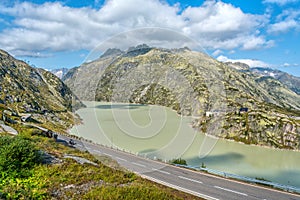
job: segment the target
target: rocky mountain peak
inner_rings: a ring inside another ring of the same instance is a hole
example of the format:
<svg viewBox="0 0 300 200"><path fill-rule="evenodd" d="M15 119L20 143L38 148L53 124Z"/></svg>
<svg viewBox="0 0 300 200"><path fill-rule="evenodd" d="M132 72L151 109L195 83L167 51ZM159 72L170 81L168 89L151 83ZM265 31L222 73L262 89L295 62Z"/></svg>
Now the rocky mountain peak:
<svg viewBox="0 0 300 200"><path fill-rule="evenodd" d="M244 63L240 62L226 62L227 65L235 69L240 70L249 70L250 68L250 66Z"/></svg>
<svg viewBox="0 0 300 200"><path fill-rule="evenodd" d="M151 47L146 44L139 44L141 45L137 45L136 47L129 47L127 51L126 52L125 56L128 57L132 57L145 54L152 50L154 48L152 47Z"/></svg>
<svg viewBox="0 0 300 200"><path fill-rule="evenodd" d="M101 58L111 57L115 57L123 54L125 52L117 48L110 48L106 50L100 57Z"/></svg>

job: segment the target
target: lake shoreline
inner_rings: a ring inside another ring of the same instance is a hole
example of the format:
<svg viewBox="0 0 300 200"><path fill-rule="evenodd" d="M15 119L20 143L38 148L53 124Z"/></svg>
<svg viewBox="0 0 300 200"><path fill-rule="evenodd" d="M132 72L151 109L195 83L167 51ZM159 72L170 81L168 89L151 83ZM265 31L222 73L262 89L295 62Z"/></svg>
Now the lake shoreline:
<svg viewBox="0 0 300 200"><path fill-rule="evenodd" d="M151 158L155 157L164 160L171 160L175 158L174 151L179 151L185 140L195 134L195 137L187 147L182 147L182 159L187 160L188 164L192 166L200 166L203 161L208 168L248 177L260 177L270 181L293 186L300 188L300 181L296 178L300 176L300 155L298 151L294 151L257 145L249 145L232 140L215 137L215 139L211 139L212 145L208 142L203 140L204 134L195 131L188 122L189 120L177 114L177 112L167 107L162 107L166 109L168 121L162 132L158 135L146 140L129 137L121 131L115 121L113 113L118 115L116 119L119 119L119 114L123 112L131 114L135 120L149 120L148 113L151 106L161 107L159 105L145 105L132 109L113 107L112 109L105 106L115 104L111 102L86 102L88 108L81 109L76 112L82 119L83 124L76 126L68 130L69 134L75 135L105 146L110 146L112 145L130 152L136 152L142 155L147 154L147 157ZM201 147L206 148L207 144L211 150L202 152ZM204 155L205 157L199 159L199 155ZM183 133L177 133L180 128ZM169 142L175 138L175 143ZM96 105L100 105L98 109L95 109ZM121 118L121 121L126 120L126 118ZM157 109L155 109L153 115L154 116ZM177 136L182 138L176 140ZM125 105L131 105L126 102ZM177 124L178 128L173 126ZM159 121L160 119L153 118Z"/></svg>
<svg viewBox="0 0 300 200"><path fill-rule="evenodd" d="M284 151L300 152L300 148L299 150L293 149L278 148L271 146L262 145L256 144L247 144L240 141L237 141L233 139L229 139L221 137L214 136L207 134L203 133L192 126L192 124L190 124L191 128L192 128L196 131L208 137L209 137L220 140L218 139L220 139L224 141L232 142L248 146L259 147L260 147L273 150ZM169 109L176 113L178 117L184 118L188 118L193 116L187 116L180 114L174 110L168 107L154 104L142 104L138 103L120 102L116 102L98 101L82 101L84 105L86 105L85 102L93 102L95 105L95 102L99 103L110 104L110 105L117 104L135 105L144 106L151 106L164 107ZM73 127L78 125L79 124L75 124L75 125L70 128L69 128L67 132L69 133L69 132ZM82 119L80 118L81 123L83 123ZM85 108L81 108L78 110L83 109ZM77 112L76 110L75 114Z"/></svg>

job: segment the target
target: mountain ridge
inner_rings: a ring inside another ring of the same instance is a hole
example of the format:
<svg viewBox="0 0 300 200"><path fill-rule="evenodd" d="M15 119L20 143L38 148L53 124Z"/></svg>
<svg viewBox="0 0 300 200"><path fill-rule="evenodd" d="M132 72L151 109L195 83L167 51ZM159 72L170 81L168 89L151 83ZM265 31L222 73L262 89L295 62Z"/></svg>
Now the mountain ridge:
<svg viewBox="0 0 300 200"><path fill-rule="evenodd" d="M281 71L281 70L263 67L251 67L245 63L239 62L225 62L225 64L237 70L245 73L249 73L258 76L258 78L263 77L268 77L273 78L277 80L294 92L299 95L300 95L300 77L294 76L286 72Z"/></svg>
<svg viewBox="0 0 300 200"><path fill-rule="evenodd" d="M140 54L132 56L121 55L101 58L76 68L64 81L82 100L112 101L147 104L156 104L169 107L181 114L199 116L193 123L194 128L206 133L209 125L214 119L206 113L212 112L216 115L224 115L224 122L221 132L215 136L243 142L249 144L254 144L284 148L299 149L300 122L293 117L299 116L300 97L276 79L262 78L250 72L242 72L216 60L203 53L191 51L187 49L181 50L154 48L147 49ZM184 82L191 87L190 91L175 86ZM248 112L240 112L241 108L247 108ZM294 138L292 142L287 142L287 138ZM85 81L88 76L90 81Z"/></svg>

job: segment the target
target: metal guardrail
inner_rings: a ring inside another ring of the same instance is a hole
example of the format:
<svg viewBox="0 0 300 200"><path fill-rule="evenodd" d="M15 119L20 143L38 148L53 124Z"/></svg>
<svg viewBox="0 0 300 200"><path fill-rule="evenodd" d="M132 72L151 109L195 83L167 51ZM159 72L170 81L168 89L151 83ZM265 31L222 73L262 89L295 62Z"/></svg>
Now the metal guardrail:
<svg viewBox="0 0 300 200"><path fill-rule="evenodd" d="M191 166L186 165L174 164L176 166L193 170L206 172L211 174L216 175L227 178L231 178L237 180L239 180L250 183L257 184L265 185L271 187L283 190L283 191L292 192L300 194L300 188L299 188L292 186L277 183L269 181L261 180L253 178L238 175L225 172L217 170L207 168ZM107 147L114 149L114 147L105 145L98 144L90 140L80 137L73 135L64 134L60 134L60 135L64 135L72 138L91 143ZM146 158L148 158L146 154L142 154L136 153L135 155ZM116 148L117 150L121 150L131 154L133 154L133 153L124 149L120 149ZM158 159L152 158L156 161Z"/></svg>
<svg viewBox="0 0 300 200"><path fill-rule="evenodd" d="M300 195L300 188L295 187L293 186L285 185L269 181L261 180L253 178L247 177L229 173L224 172L207 168L197 167L189 166L185 165L175 164L176 166L186 168L195 170L199 171L203 171L212 174L227 178L230 178L247 182L252 183L264 185L279 189L289 192L299 193Z"/></svg>

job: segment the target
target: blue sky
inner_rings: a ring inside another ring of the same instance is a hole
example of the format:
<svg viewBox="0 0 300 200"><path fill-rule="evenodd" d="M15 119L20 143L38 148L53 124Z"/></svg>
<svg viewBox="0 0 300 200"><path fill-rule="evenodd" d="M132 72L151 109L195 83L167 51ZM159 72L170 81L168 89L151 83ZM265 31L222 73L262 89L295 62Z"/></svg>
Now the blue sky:
<svg viewBox="0 0 300 200"><path fill-rule="evenodd" d="M249 1L235 0L160 0L92 0L78 1L70 0L52 1L38 0L24 1L20 0L16 1L2 0L0 4L0 47L18 58L26 61L33 65L49 69L65 67L69 68L80 65L85 59L89 52L102 42L117 34L138 28L151 27L158 27L176 31L198 42L212 56L221 61L242 61L253 67L258 66L276 68L300 77L300 0L253 0Z"/></svg>

